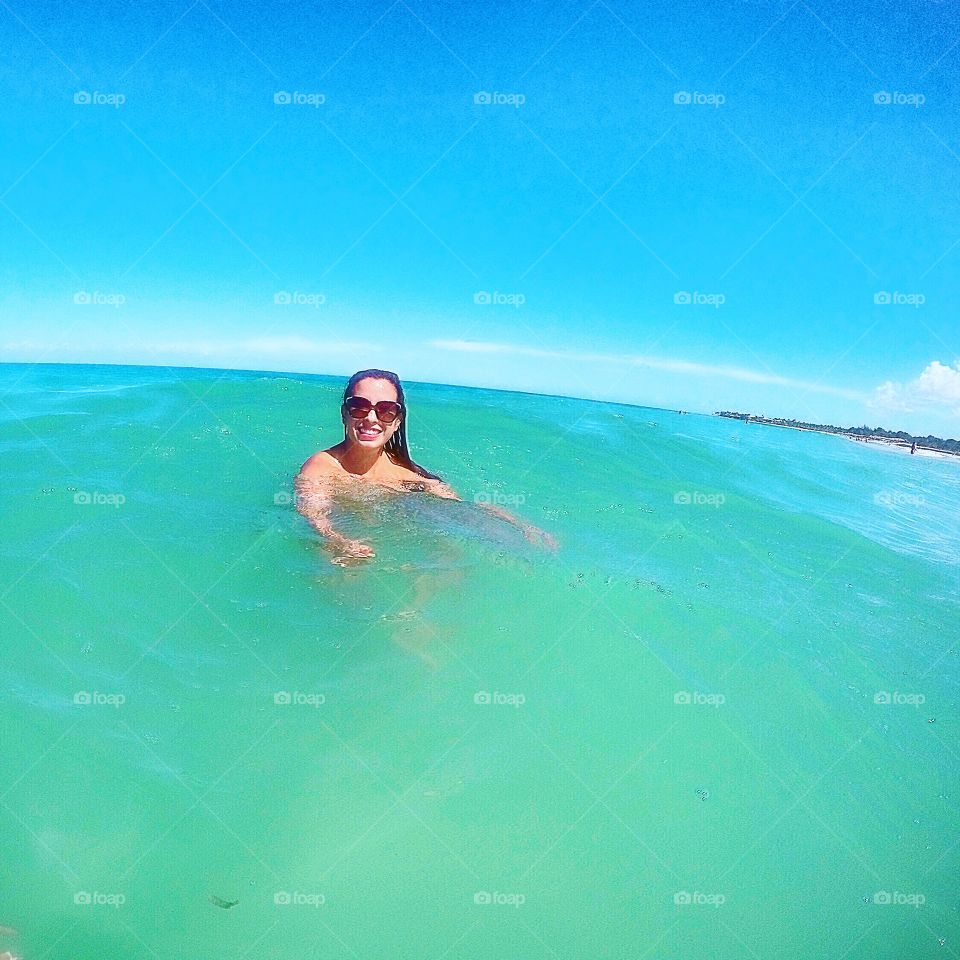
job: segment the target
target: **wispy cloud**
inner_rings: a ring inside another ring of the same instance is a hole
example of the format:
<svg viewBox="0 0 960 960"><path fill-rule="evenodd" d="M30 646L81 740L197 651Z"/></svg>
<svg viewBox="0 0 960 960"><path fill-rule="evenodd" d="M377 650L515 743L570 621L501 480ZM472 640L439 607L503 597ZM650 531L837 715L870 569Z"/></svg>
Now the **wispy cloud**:
<svg viewBox="0 0 960 960"><path fill-rule="evenodd" d="M719 377L743 382L778 386L841 397L851 400L864 401L864 395L857 391L832 385L790 378L773 373L734 366L708 364L671 358L631 354L590 353L529 347L521 345L465 340L433 340L428 344L436 349L464 352L518 355L585 363L621 364L658 370L699 378Z"/></svg>
<svg viewBox="0 0 960 960"><path fill-rule="evenodd" d="M72 350L85 353L95 350L99 353L128 355L134 352L148 352L161 358L165 355L184 355L210 357L261 356L320 357L332 354L351 353L369 349L369 344L358 342L319 340L296 336L279 337L225 338L205 338L158 341L146 340L104 343L56 341L43 341L27 339L13 340L0 343L0 350L13 352L34 351L40 352Z"/></svg>
<svg viewBox="0 0 960 960"><path fill-rule="evenodd" d="M188 340L160 342L147 345L158 352L195 353L214 356L234 354L269 355L323 355L331 353L351 352L364 349L370 345L357 342L314 340L308 338L293 336L238 339L222 339Z"/></svg>

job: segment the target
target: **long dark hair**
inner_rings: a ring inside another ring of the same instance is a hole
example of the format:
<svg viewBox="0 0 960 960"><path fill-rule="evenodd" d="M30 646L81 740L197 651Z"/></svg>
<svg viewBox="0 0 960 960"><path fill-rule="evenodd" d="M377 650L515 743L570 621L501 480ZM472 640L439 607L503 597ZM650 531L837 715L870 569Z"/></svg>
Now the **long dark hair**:
<svg viewBox="0 0 960 960"><path fill-rule="evenodd" d="M397 375L393 372L380 369L366 369L358 372L351 376L345 388L342 401L353 395L353 390L360 381L366 379L375 379L389 381L396 390L398 402L404 407L399 425L383 448L393 462L406 467L420 476L435 480L442 480L439 476L427 470L413 461L409 452L406 431L408 412L405 402L403 387Z"/></svg>

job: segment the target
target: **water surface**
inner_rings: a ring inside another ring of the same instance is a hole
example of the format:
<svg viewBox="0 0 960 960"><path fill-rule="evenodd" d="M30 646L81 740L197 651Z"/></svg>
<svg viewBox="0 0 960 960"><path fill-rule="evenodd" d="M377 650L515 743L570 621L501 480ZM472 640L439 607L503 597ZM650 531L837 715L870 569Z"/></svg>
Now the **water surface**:
<svg viewBox="0 0 960 960"><path fill-rule="evenodd" d="M33 960L221 958L662 958L945 958L958 953L958 584L960 463L891 456L836 438L648 408L410 384L413 456L454 486L465 502L386 496L337 519L377 550L374 562L338 568L292 505L292 476L309 453L337 442L340 380L300 375L126 367L0 366L0 451L3 457L2 593L0 911L0 945ZM558 537L558 554L541 551L475 501L501 503Z"/></svg>

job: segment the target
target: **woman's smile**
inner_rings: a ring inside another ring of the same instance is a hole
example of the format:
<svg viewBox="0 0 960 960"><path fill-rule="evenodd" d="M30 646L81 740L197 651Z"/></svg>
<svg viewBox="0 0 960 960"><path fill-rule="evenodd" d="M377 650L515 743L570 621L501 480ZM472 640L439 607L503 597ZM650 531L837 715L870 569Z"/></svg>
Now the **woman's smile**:
<svg viewBox="0 0 960 960"><path fill-rule="evenodd" d="M357 425L356 430L357 435L360 440L375 440L384 432L378 424L362 422Z"/></svg>

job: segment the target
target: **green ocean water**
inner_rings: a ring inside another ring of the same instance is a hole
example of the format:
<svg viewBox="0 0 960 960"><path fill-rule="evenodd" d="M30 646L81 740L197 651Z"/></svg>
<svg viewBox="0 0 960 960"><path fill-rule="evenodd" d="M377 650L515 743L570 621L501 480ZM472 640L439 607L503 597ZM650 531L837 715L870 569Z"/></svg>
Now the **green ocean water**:
<svg viewBox="0 0 960 960"><path fill-rule="evenodd" d="M339 377L132 367L0 365L2 488L0 718L0 925L0 947L30 960L385 958L939 958L960 956L958 679L960 654L960 463L913 458L828 437L669 411L411 383L409 435L415 458L454 486L463 504L412 494L337 512L342 527L373 545L377 558L359 568L336 567L292 504L292 478L307 455L339 440ZM556 554L535 547L475 501L498 502L557 537Z"/></svg>

